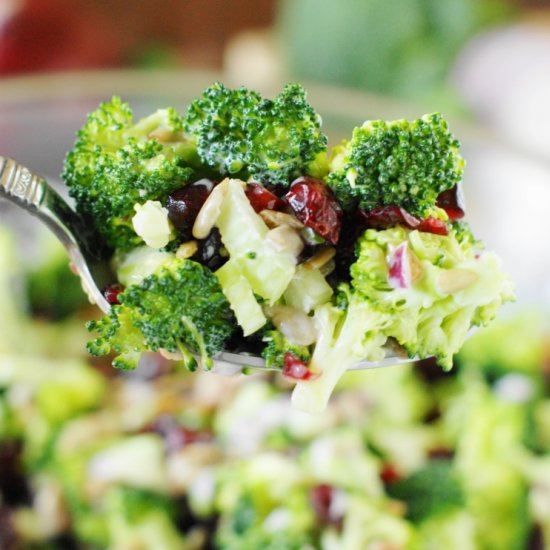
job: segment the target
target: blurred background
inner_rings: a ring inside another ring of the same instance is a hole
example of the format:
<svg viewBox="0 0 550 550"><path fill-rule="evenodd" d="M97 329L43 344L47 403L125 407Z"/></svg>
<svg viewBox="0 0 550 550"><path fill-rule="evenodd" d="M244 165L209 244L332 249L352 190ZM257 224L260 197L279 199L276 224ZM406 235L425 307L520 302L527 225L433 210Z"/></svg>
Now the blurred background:
<svg viewBox="0 0 550 550"><path fill-rule="evenodd" d="M540 550L550 548L550 215L550 0L186 0L0 0L0 155L11 156L55 182L86 113L115 93L132 103L137 118L167 104L181 110L215 79L275 95L286 81L302 81L332 143L336 143L367 118L415 118L427 112L442 110L462 144L467 164L464 182L468 218L475 233L502 256L505 268L517 283L518 299L494 326L469 340L451 373L441 373L431 362L346 376L326 414L312 418L289 410L289 386L275 376L232 377L176 372L158 356L149 356L137 372L125 376L86 354L84 321L93 315L58 243L15 208L0 202L0 550L160 550L230 548L234 550L366 550L375 549Z"/></svg>

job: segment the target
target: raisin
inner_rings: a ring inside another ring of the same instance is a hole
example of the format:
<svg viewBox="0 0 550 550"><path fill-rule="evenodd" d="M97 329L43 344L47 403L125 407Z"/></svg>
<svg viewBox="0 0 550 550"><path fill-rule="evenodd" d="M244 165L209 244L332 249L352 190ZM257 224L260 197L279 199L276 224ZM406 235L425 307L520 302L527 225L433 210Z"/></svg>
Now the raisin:
<svg viewBox="0 0 550 550"><path fill-rule="evenodd" d="M23 451L23 444L19 441L13 440L9 440L0 443L0 502L10 506L26 505L30 503L32 499L32 491L28 484L23 465L21 455Z"/></svg>
<svg viewBox="0 0 550 550"><path fill-rule="evenodd" d="M214 271L218 269L228 260L228 256L224 249L219 230L217 228L213 228L206 238L198 241L198 250L192 258Z"/></svg>
<svg viewBox="0 0 550 550"><path fill-rule="evenodd" d="M306 226L311 228L319 235L332 244L337 244L340 237L343 216L341 208L331 189L320 180L309 176L303 176L294 181L285 197L296 217Z"/></svg>
<svg viewBox="0 0 550 550"><path fill-rule="evenodd" d="M177 231L181 238L185 241L192 239L192 229L197 216L204 203L215 185L213 181L206 179L202 179L193 183L171 193L168 197L166 207L168 211L168 217Z"/></svg>

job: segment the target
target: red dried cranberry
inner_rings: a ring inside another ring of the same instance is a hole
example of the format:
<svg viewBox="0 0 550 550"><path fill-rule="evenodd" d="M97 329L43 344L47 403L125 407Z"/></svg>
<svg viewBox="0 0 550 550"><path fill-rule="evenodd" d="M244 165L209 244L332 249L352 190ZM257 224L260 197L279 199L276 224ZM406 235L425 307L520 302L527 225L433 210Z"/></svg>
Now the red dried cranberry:
<svg viewBox="0 0 550 550"><path fill-rule="evenodd" d="M465 214L463 203L463 199L459 185L455 185L454 187L442 192L438 197L436 202L437 206L445 210L451 221L456 221L463 218Z"/></svg>
<svg viewBox="0 0 550 550"><path fill-rule="evenodd" d="M448 235L448 229L447 225L444 221L430 216L426 219L421 221L417 228L420 231L427 232L439 235Z"/></svg>
<svg viewBox="0 0 550 550"><path fill-rule="evenodd" d="M108 286L104 291L104 296L107 302L111 305L115 305L119 304L119 294L124 291L124 286L118 283L116 283Z"/></svg>
<svg viewBox="0 0 550 550"><path fill-rule="evenodd" d="M399 480L401 476L395 467L390 464L385 464L380 473L380 477L382 481L386 484L390 484L395 482Z"/></svg>
<svg viewBox="0 0 550 550"><path fill-rule="evenodd" d="M416 229L420 231L432 233L440 235L448 235L448 228L446 223L442 220L431 217L421 220L412 215L404 209L395 205L389 205L378 207L369 211L360 210L360 217L367 226L382 229L394 226L400 224L412 229Z"/></svg>
<svg viewBox="0 0 550 550"><path fill-rule="evenodd" d="M168 216L173 225L183 239L191 239L192 235L192 228L198 213L215 185L213 181L206 179L201 179L194 183L179 189L170 194L167 201L166 207L168 211Z"/></svg>
<svg viewBox="0 0 550 550"><path fill-rule="evenodd" d="M334 490L333 487L327 484L321 484L312 488L310 492L310 500L313 510L320 521L325 524L330 522L332 518L330 509L332 503Z"/></svg>
<svg viewBox="0 0 550 550"><path fill-rule="evenodd" d="M312 229L319 235L335 246L339 241L342 223L342 210L331 189L320 180L309 176L304 176L295 180L291 185L290 189L285 196L296 216L303 224Z"/></svg>
<svg viewBox="0 0 550 550"><path fill-rule="evenodd" d="M272 210L282 210L286 205L284 201L261 184L254 182L246 184L245 193L254 210L258 213L265 209Z"/></svg>
<svg viewBox="0 0 550 550"><path fill-rule="evenodd" d="M163 415L156 420L150 428L150 430L161 435L164 440L164 445L167 452L175 452L185 446L193 443L211 440L213 436L211 432L204 430L194 430L182 426L172 417L168 415Z"/></svg>
<svg viewBox="0 0 550 550"><path fill-rule="evenodd" d="M370 227L379 228L386 228L401 224L413 229L418 227L421 222L419 219L411 215L404 209L395 205L389 205L377 207L369 211L360 210L361 215L364 220Z"/></svg>
<svg viewBox="0 0 550 550"><path fill-rule="evenodd" d="M284 361L282 374L286 378L295 381L313 380L318 378L318 374L312 372L309 368L308 364L303 361L290 352L286 352L284 356Z"/></svg>

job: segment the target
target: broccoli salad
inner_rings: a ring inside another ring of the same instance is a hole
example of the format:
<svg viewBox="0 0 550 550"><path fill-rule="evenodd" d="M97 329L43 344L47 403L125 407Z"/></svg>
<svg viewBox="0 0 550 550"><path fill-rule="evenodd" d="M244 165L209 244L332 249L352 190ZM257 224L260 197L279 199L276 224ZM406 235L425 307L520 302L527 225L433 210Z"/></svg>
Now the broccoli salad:
<svg viewBox="0 0 550 550"><path fill-rule="evenodd" d="M2 550L306 550L420 550L444 548L448 550L537 550L550 547L550 345L548 319L533 311L500 317L491 327L472 336L456 357L456 368L446 373L432 359L401 367L349 374L340 381L324 415L305 414L289 407L293 384L272 372L227 378L210 373L175 372L160 354L146 352L138 370L130 372L115 371L107 358L82 357L87 334L81 322L91 308L76 310L68 292L46 308L33 290L37 273L68 291L79 287L77 278L70 275L58 242L55 263L50 258L23 279L10 236L0 229L0 304L0 542ZM13 293L13 282L26 279L28 292ZM25 301L31 317L23 313Z"/></svg>
<svg viewBox="0 0 550 550"><path fill-rule="evenodd" d="M303 87L289 83L274 100L244 88L230 89L216 82L180 114L173 108L162 109L136 122L129 105L116 96L90 113L65 161L63 177L79 213L97 235L98 249L112 264L117 281L104 290L111 309L107 315L88 324L95 337L87 347L93 355L113 355L113 366L127 370L135 368L143 352L156 351L183 362L189 370L210 369L220 350L261 355L267 365L295 383L293 406L311 412L323 411L340 376L356 362L382 360L389 348L408 358L435 357L442 369L448 370L471 328L491 322L502 303L513 299L513 285L501 269L499 258L473 236L465 220L460 188L464 164L458 144L440 113L429 114L413 121L368 121L353 130L351 138L330 149L321 128L321 118L308 102Z"/></svg>

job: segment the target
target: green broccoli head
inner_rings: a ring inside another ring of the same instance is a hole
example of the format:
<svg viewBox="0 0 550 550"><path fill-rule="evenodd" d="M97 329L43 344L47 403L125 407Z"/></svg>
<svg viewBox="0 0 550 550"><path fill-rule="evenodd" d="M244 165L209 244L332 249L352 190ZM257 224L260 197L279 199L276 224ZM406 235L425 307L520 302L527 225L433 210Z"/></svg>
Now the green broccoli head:
<svg viewBox="0 0 550 550"><path fill-rule="evenodd" d="M198 153L203 163L225 175L237 175L254 178L261 182L288 186L296 176L319 171L327 144L327 138L320 131L321 121L319 116L307 101L305 91L300 85L288 84L274 100L263 99L258 93L242 87L235 90L228 89L222 83L216 83L205 91L201 97L190 105L185 120L185 129L196 138Z"/></svg>
<svg viewBox="0 0 550 550"><path fill-rule="evenodd" d="M88 345L89 352L96 355L104 355L113 350L120 355L113 361L114 367L135 368L141 351L148 350L155 351L162 349L172 352L182 352L189 368L197 366L192 354L199 355L205 368L211 367L211 357L222 349L224 344L234 330L233 314L216 277L209 269L193 261L172 258L138 284L130 286L119 295L120 304L113 307L108 315L100 320L89 323L89 329L99 333L98 337Z"/></svg>
<svg viewBox="0 0 550 550"><path fill-rule="evenodd" d="M110 247L126 250L140 243L141 239L134 231L131 220L134 214L134 204L152 200L164 200L169 193L185 184L190 178L195 155L194 144L184 136L181 117L171 108L160 110L134 124L132 111L128 104L115 97L109 102L102 103L98 109L89 114L86 122L77 134L77 139L72 150L67 154L64 165L63 177L76 204L77 209Z"/></svg>
<svg viewBox="0 0 550 550"><path fill-rule="evenodd" d="M281 332L272 328L265 331L263 338L265 345L262 350L262 356L266 363L266 368L282 369L284 365L284 358L286 353L290 352L297 358L308 364L311 358L311 353L309 347L297 345L289 342Z"/></svg>
<svg viewBox="0 0 550 550"><path fill-rule="evenodd" d="M440 459L431 461L422 469L415 472L409 477L389 485L388 492L391 497L404 501L407 505L409 519L415 523L419 523L431 517L441 513L445 513L451 509L457 509L464 505L464 494L458 474L454 471L452 461Z"/></svg>
<svg viewBox="0 0 550 550"><path fill-rule="evenodd" d="M492 252L481 251L464 226L458 232L452 229L449 235L442 236L397 226L386 230L369 229L358 240L357 259L350 269L353 288L391 320L383 333L395 339L407 350L411 358L434 356L445 370L451 369L453 355L458 352L472 326L485 325L492 320L503 303L515 299L511 282L502 271L499 258Z"/></svg>
<svg viewBox="0 0 550 550"><path fill-rule="evenodd" d="M434 113L413 121L401 120L387 122L380 120L368 121L354 130L352 139L336 149L332 161L328 182L345 208L350 210L358 206L367 211L382 206L395 205L422 219L428 216L440 193L455 186L461 180L464 162L459 153L459 143L449 131L447 123L440 114Z"/></svg>

